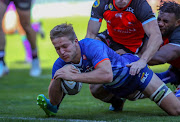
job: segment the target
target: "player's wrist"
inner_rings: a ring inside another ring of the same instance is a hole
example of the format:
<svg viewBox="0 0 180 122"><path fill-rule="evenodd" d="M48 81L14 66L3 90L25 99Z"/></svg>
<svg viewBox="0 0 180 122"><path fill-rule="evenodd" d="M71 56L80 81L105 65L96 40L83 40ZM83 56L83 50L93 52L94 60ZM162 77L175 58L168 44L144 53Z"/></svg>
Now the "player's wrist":
<svg viewBox="0 0 180 122"><path fill-rule="evenodd" d="M143 61L147 64L148 61L146 60L148 59L142 58L139 59Z"/></svg>

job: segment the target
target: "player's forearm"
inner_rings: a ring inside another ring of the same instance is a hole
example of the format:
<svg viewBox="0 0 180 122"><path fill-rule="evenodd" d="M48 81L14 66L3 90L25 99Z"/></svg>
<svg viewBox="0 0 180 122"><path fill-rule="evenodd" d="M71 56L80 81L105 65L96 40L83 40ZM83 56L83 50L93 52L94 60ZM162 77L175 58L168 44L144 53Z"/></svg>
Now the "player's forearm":
<svg viewBox="0 0 180 122"><path fill-rule="evenodd" d="M100 22L92 21L94 20L89 20L88 24L87 33L85 38L90 38L95 39L99 31L101 24Z"/></svg>
<svg viewBox="0 0 180 122"><path fill-rule="evenodd" d="M88 31L85 37L86 38L90 38L95 39L96 38L96 34L89 32Z"/></svg>
<svg viewBox="0 0 180 122"><path fill-rule="evenodd" d="M147 47L143 54L141 55L141 59L146 60L144 61L149 62L154 55L157 51L162 43L162 39L161 34L154 34L156 35L151 35L148 41Z"/></svg>
<svg viewBox="0 0 180 122"><path fill-rule="evenodd" d="M178 48L177 47L170 44L168 44L164 46L160 48L161 49L156 52L156 53L148 63L150 65L154 65L163 64L171 61L174 60L180 56L180 49L178 50L177 50Z"/></svg>
<svg viewBox="0 0 180 122"><path fill-rule="evenodd" d="M92 70L94 71L84 73L80 73L73 76L72 78L73 80L78 82L78 81L80 82L92 84L102 84L112 82L113 78L113 76L112 72L96 70Z"/></svg>
<svg viewBox="0 0 180 122"><path fill-rule="evenodd" d="M158 57L156 56L152 58L148 63L148 65L157 65L167 63L166 59L163 57Z"/></svg>

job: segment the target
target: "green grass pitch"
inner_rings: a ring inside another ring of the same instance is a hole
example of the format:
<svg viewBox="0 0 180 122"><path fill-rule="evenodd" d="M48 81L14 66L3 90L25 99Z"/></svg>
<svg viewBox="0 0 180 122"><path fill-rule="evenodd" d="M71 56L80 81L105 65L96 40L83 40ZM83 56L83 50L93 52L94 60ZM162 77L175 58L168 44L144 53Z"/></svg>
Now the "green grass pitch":
<svg viewBox="0 0 180 122"><path fill-rule="evenodd" d="M85 37L89 17L79 17L73 17L50 19L43 19L42 21L46 36L45 39L41 39L38 35L38 45L39 55L43 72L41 77L35 78L30 77L29 74L30 64L24 63L24 51L22 43L18 34L11 35L7 35L6 55L5 59L10 70L9 75L0 79L0 121L67 121L65 122L74 121L78 122L101 121L110 121L114 122L125 121L150 122L159 121L180 121L180 117L173 117L169 116L154 103L148 99L141 100L135 101L126 101L123 112L114 113L108 110L109 104L100 101L93 98L89 91L89 87L87 84L83 84L82 90L79 94L72 96L66 96L61 105L56 117L51 118L47 118L44 113L39 107L36 103L36 98L38 94L44 94L48 97L48 86L51 79L51 69L54 62L58 56L55 51L50 41L49 37L49 33L52 28L57 25L65 22L72 23L78 36L79 40ZM151 68L156 72L160 72L166 70L168 67L167 63L166 65L156 66ZM105 26L104 22L101 31L105 30Z"/></svg>

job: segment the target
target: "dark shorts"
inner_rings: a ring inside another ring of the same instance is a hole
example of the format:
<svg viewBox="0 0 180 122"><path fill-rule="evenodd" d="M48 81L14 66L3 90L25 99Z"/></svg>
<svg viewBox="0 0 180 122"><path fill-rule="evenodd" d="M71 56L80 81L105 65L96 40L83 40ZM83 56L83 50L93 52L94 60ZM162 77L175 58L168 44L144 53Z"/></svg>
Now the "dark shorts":
<svg viewBox="0 0 180 122"><path fill-rule="evenodd" d="M128 53L130 53L134 54L135 53L129 50L129 49L125 47L121 44L114 41L113 40L108 34L106 29L105 31L98 34L97 37L99 38L105 43L112 49L115 51L119 49L122 49Z"/></svg>
<svg viewBox="0 0 180 122"><path fill-rule="evenodd" d="M180 83L180 69L176 68L172 66L170 66L168 70L164 72L158 73L156 73L156 74L165 84L170 83L174 85L179 85Z"/></svg>
<svg viewBox="0 0 180 122"><path fill-rule="evenodd" d="M30 10L31 6L31 4L32 0L0 0L0 1L4 3L8 6L11 1L13 1L16 7L22 10Z"/></svg>
<svg viewBox="0 0 180 122"><path fill-rule="evenodd" d="M119 84L117 84L110 86L104 85L105 89L106 89L112 93L119 97L125 98L129 95L133 93L137 90L143 92L151 80L153 75L153 71L147 66L141 70L140 73L134 76L133 76L129 74L129 69L131 68L126 67L124 68L128 69L128 72L127 72L125 77L119 81ZM123 85L122 83L123 81Z"/></svg>

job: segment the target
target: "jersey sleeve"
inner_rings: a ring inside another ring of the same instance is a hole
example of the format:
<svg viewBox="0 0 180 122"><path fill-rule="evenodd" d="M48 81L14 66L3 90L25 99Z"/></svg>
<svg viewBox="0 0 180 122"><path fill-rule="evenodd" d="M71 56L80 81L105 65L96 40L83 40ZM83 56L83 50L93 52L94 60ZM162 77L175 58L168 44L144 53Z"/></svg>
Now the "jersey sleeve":
<svg viewBox="0 0 180 122"><path fill-rule="evenodd" d="M104 10L105 4L105 0L96 0L93 5L91 11L91 18L90 19L94 21L97 21L102 22Z"/></svg>
<svg viewBox="0 0 180 122"><path fill-rule="evenodd" d="M54 63L52 70L52 80L54 76L54 75L58 69L62 68L66 63L61 59L59 57Z"/></svg>
<svg viewBox="0 0 180 122"><path fill-rule="evenodd" d="M137 3L136 1L135 6L138 6L136 7L135 8L135 14L138 20L141 21L142 25L143 25L153 20L156 20L156 18L153 12L151 7L146 0L137 0Z"/></svg>
<svg viewBox="0 0 180 122"><path fill-rule="evenodd" d="M106 48L107 46L102 42L98 40L99 41L94 41L90 43L92 44L89 44L86 51L86 55L89 61L90 59L92 63L95 68L96 68L97 65L105 60L109 60L109 58L107 52L107 48Z"/></svg>
<svg viewBox="0 0 180 122"><path fill-rule="evenodd" d="M173 44L179 46L180 46L180 27L178 27L172 34L169 40L170 42L168 43Z"/></svg>

